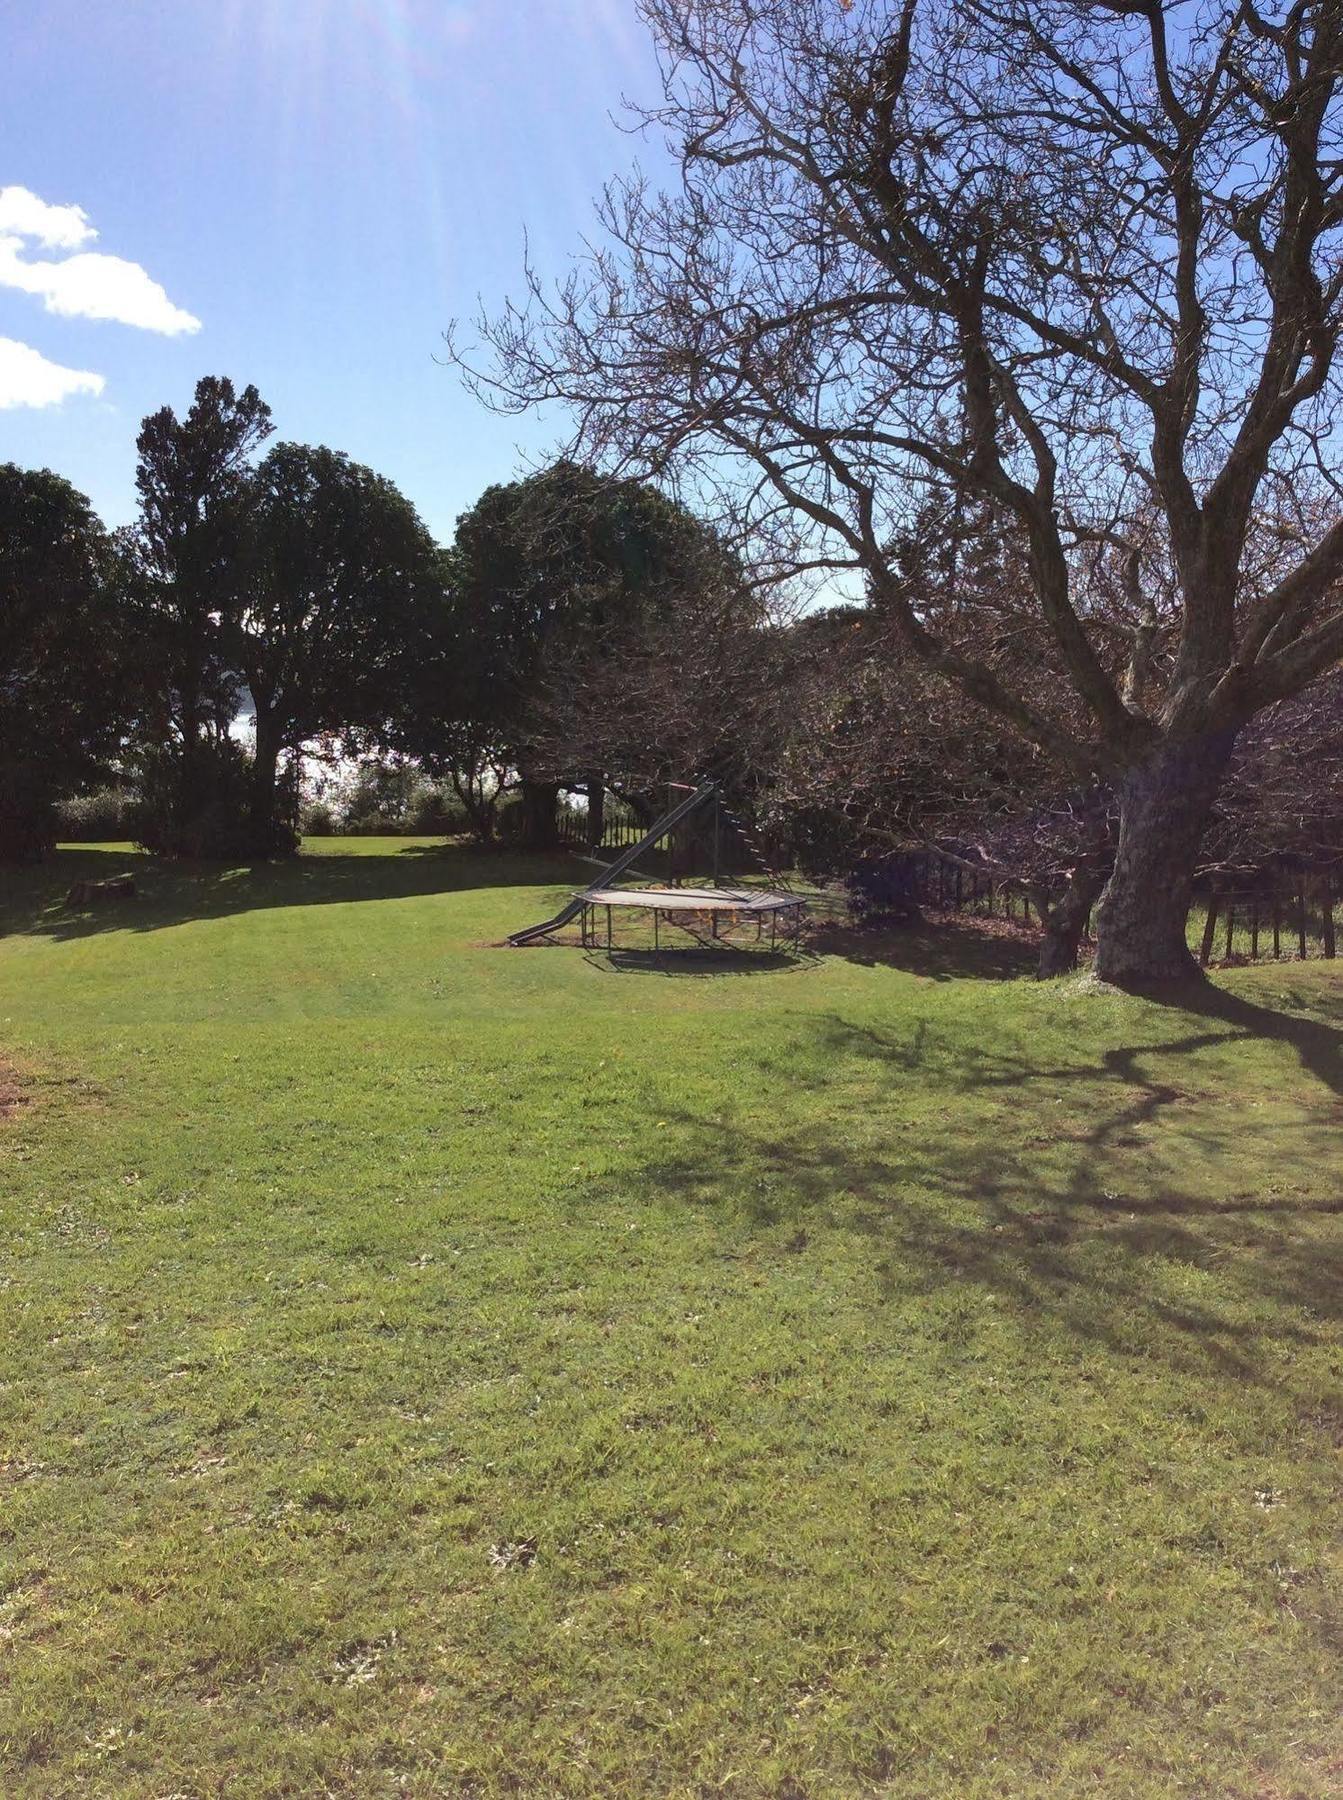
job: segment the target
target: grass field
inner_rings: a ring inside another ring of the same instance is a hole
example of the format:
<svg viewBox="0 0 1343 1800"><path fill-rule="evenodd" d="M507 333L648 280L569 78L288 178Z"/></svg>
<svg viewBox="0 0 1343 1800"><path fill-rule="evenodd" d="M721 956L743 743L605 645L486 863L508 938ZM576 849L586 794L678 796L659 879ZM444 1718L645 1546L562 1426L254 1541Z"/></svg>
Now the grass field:
<svg viewBox="0 0 1343 1800"><path fill-rule="evenodd" d="M731 1796L761 1800L1085 1795L1318 1798L1343 1792L1343 1594L1338 1523L1343 1439L1343 981L1327 963L1236 971L1179 1006L1021 980L1023 950L956 930L845 940L800 963L610 965L575 950L484 947L543 914L574 869L396 841L331 841L286 868L190 876L113 849L74 850L5 884L0 912L0 1318L0 1792L8 1796ZM141 898L71 917L56 904L74 875L136 869Z"/></svg>

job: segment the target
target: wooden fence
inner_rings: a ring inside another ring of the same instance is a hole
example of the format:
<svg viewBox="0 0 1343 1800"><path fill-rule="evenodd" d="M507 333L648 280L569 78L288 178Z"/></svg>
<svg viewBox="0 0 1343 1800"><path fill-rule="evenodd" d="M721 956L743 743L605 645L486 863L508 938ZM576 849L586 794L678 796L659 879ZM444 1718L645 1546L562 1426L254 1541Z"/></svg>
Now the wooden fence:
<svg viewBox="0 0 1343 1800"><path fill-rule="evenodd" d="M1191 945L1197 944L1200 963L1239 960L1336 958L1337 935L1335 911L1341 885L1333 872L1288 871L1253 883L1228 884L1213 878L1206 881L1195 899L1190 921ZM1018 884L994 882L965 870L951 860L933 855L923 858L929 865L923 879L923 904L945 910L980 912L1029 921L1033 915L1032 902ZM1090 937L1090 916L1083 937Z"/></svg>
<svg viewBox="0 0 1343 1800"><path fill-rule="evenodd" d="M1302 961L1313 955L1331 959L1336 957L1335 909L1338 885L1334 872L1294 872L1253 884L1229 885L1214 879L1195 903L1195 917L1202 910L1199 950L1199 962L1290 958Z"/></svg>
<svg viewBox="0 0 1343 1800"><path fill-rule="evenodd" d="M1337 871L1284 871L1255 882L1208 878L1195 898L1190 920L1191 947L1197 946L1200 963L1239 960L1335 958L1337 937L1335 910L1343 884ZM1039 915L1021 883L994 879L934 850L899 852L901 872L909 897L922 908L947 912L966 912L1029 922ZM1089 917L1083 937L1091 935Z"/></svg>
<svg viewBox="0 0 1343 1800"><path fill-rule="evenodd" d="M592 843L589 836L589 820L587 814L577 811L564 810L557 816L557 836L560 844L573 849L618 852L635 844L644 834L646 828L629 816L614 813L608 808L603 823L602 834L598 843Z"/></svg>
<svg viewBox="0 0 1343 1800"><path fill-rule="evenodd" d="M935 850L909 850L894 853L887 862L897 864L901 898L923 909L970 913L1028 921L1035 915L1029 896L1021 882L993 878L987 871L976 870L964 861Z"/></svg>

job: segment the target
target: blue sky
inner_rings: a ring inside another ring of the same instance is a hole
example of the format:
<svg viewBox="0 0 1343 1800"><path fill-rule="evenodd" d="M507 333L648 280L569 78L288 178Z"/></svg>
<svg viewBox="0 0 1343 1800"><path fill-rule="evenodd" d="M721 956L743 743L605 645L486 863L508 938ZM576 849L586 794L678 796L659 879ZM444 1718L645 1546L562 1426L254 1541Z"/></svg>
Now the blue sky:
<svg viewBox="0 0 1343 1800"><path fill-rule="evenodd" d="M523 451L542 451L552 432L542 425L490 418L434 360L446 322L519 289L525 231L538 266L560 274L591 221L591 199L604 179L636 158L656 168L658 149L635 142L610 120L623 94L651 94L652 56L629 0L185 0L44 0L2 9L0 59L7 72L0 128L0 190L24 189L49 212L12 193L0 205L0 459L53 468L75 482L113 526L132 517L134 438L141 416L166 402L182 410L202 373L255 382L273 408L278 436L341 448L397 481L441 538L487 483L513 475Z"/></svg>

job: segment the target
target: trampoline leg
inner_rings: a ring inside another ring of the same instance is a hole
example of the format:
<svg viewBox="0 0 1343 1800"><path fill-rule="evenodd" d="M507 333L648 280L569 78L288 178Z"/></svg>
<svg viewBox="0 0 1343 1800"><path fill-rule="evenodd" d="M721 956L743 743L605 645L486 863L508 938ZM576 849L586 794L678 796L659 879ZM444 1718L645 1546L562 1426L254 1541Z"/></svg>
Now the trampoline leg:
<svg viewBox="0 0 1343 1800"><path fill-rule="evenodd" d="M771 912L771 953L775 950L776 946L777 928L777 912Z"/></svg>

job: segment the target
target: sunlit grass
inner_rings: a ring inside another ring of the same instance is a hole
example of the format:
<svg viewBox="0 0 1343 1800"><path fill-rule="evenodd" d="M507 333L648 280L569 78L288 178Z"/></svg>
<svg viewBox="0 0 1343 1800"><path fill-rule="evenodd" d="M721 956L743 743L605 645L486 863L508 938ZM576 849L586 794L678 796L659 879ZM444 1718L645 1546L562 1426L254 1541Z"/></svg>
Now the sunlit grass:
<svg viewBox="0 0 1343 1800"><path fill-rule="evenodd" d="M586 869L359 839L272 870L193 876L114 850L70 852L2 894L0 1052L24 1098L0 1125L6 1351L0 1394L0 1786L6 1794L907 1796L1325 1795L1339 1786L1340 1199L1343 989L1328 964L1238 972L1172 1007L1009 978L1028 953L948 931L832 942L832 953L798 962L612 964L574 949L484 948L541 916ZM137 869L141 898L70 917L58 901L75 872Z"/></svg>

